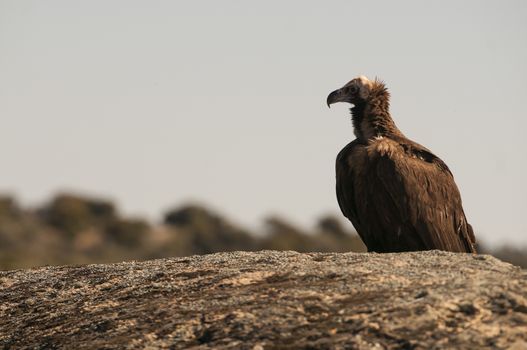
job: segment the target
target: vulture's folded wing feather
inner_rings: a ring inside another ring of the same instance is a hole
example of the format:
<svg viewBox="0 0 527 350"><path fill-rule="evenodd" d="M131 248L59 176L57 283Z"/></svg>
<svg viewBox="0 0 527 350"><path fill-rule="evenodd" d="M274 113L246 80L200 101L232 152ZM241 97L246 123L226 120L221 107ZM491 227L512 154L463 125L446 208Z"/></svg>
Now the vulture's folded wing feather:
<svg viewBox="0 0 527 350"><path fill-rule="evenodd" d="M395 205L405 234L409 235L416 234L424 244L426 249L437 249L462 252L475 252L474 245L474 236L463 212L460 195L451 173L441 160L426 150L422 150L407 156L391 156L387 154L379 155L376 160L376 174Z"/></svg>
<svg viewBox="0 0 527 350"><path fill-rule="evenodd" d="M354 175L348 163L348 158L354 147L358 146L358 141L355 140L349 144L338 154L336 162L336 191L338 204L344 216L350 220L360 236L361 234L360 223L355 202L354 180ZM364 241L366 237L361 237Z"/></svg>

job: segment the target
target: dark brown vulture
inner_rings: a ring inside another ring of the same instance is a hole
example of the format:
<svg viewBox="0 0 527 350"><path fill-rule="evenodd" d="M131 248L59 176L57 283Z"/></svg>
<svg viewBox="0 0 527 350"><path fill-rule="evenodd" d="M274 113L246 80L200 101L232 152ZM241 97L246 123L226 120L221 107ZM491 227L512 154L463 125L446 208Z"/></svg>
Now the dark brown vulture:
<svg viewBox="0 0 527 350"><path fill-rule="evenodd" d="M460 195L452 174L446 164L429 150L405 137L394 123L389 111L389 93L383 82L377 80L371 81L363 76L352 80L343 87L331 93L327 99L328 106L337 102L347 102L355 105L351 108L352 122L356 138L341 150L336 159L336 188L338 203L344 215L350 220L367 247L368 251L381 252L397 252L439 249L447 251L476 253L474 233L464 214Z"/></svg>

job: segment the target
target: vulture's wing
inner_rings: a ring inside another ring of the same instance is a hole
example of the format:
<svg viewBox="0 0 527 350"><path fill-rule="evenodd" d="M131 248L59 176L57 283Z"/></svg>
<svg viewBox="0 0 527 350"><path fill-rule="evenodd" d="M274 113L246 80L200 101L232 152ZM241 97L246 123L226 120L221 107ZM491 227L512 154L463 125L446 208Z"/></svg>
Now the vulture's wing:
<svg viewBox="0 0 527 350"><path fill-rule="evenodd" d="M360 222L355 199L356 193L354 188L355 184L355 175L350 166L349 161L351 154L356 146L357 147L362 144L356 139L342 149L337 156L336 165L336 193L339 206L344 216L348 218L352 223L362 240L367 244L367 237L363 236Z"/></svg>
<svg viewBox="0 0 527 350"><path fill-rule="evenodd" d="M378 185L382 185L391 199L390 211L396 210L399 222L388 222L389 225L399 224L399 234L407 235L409 240L420 240L425 249L437 249L462 252L475 252L475 238L471 227L467 221L462 206L460 194L452 175L446 164L425 148L416 144L399 144L399 152L377 153L374 157L375 164L372 170L372 176L377 176ZM387 230L389 227L380 227ZM414 235L418 237L408 237Z"/></svg>

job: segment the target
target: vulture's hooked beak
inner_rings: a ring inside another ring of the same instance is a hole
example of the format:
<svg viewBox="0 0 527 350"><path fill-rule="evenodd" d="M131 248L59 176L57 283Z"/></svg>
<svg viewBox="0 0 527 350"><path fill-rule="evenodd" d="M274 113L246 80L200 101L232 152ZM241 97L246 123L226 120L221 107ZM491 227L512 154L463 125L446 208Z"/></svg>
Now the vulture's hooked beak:
<svg viewBox="0 0 527 350"><path fill-rule="evenodd" d="M330 93L327 98L327 104L329 109L330 107L330 105L337 102L344 102L346 98L346 96L342 93L342 89L338 89Z"/></svg>

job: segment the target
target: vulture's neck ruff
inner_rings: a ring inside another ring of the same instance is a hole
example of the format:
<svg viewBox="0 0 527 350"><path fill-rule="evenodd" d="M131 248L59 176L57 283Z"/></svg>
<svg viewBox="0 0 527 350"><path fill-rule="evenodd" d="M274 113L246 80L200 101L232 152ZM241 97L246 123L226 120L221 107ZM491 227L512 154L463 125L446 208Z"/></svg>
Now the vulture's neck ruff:
<svg viewBox="0 0 527 350"><path fill-rule="evenodd" d="M403 136L392 119L389 110L389 103L390 95L387 89L383 83L379 81L374 81L367 98L358 102L350 109L352 117L352 123L354 128L354 132L357 138L365 142L373 138L380 137L386 137L390 138L396 136Z"/></svg>

